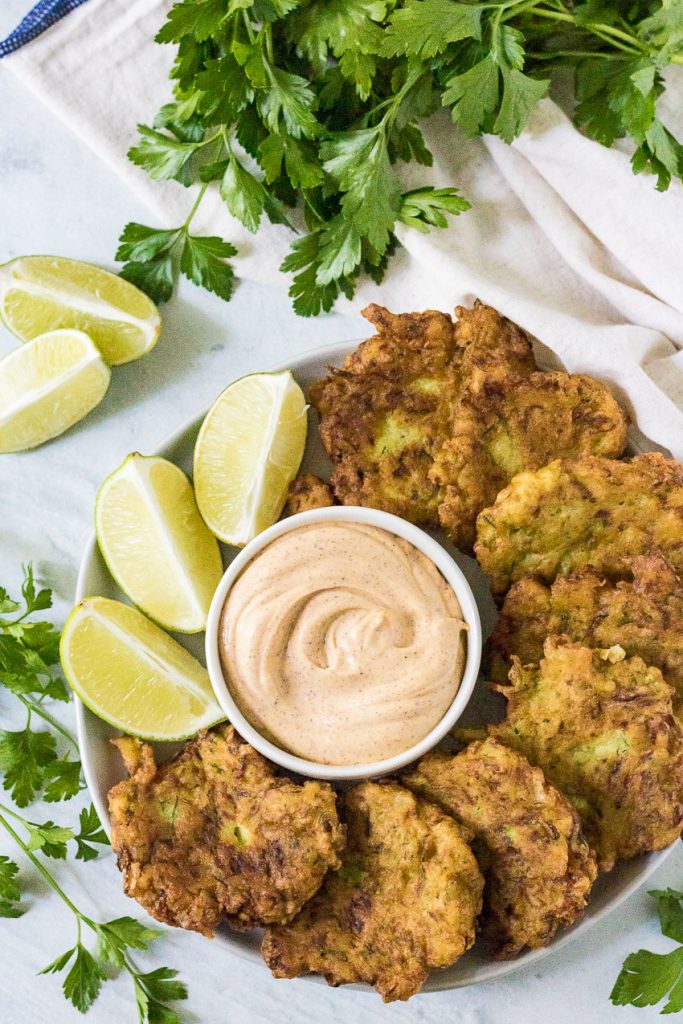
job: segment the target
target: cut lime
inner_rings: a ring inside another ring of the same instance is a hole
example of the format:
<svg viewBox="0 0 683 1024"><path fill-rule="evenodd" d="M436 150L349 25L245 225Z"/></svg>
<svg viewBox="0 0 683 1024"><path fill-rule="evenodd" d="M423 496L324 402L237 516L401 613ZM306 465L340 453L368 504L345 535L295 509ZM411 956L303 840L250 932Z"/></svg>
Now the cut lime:
<svg viewBox="0 0 683 1024"><path fill-rule="evenodd" d="M110 371L94 344L84 332L73 330L56 330L42 335L12 352L0 362L0 453L16 452L32 448L61 434L91 411L105 395L110 381Z"/></svg>
<svg viewBox="0 0 683 1024"><path fill-rule="evenodd" d="M273 374L261 373L238 379L220 395L205 418L196 443L194 455L194 483L198 507L205 521L214 534L227 543L242 546L278 519L283 509L289 485L296 475L304 453L307 425L305 397L289 371Z"/></svg>
<svg viewBox="0 0 683 1024"><path fill-rule="evenodd" d="M51 256L29 256L18 258L0 267L0 315L8 328L23 341L28 341L49 330L61 328L72 328L86 331L98 347L104 359L111 365L126 363L147 353L155 344L160 333L161 321L157 308L146 295L132 284L113 274L81 261Z"/></svg>
<svg viewBox="0 0 683 1024"><path fill-rule="evenodd" d="M220 721L224 716L213 694L208 674L201 664L173 639L136 609L104 597L90 597L74 608L66 622L60 644L61 663L66 677L73 690L94 713L117 729L142 738L161 740L183 739Z"/></svg>
<svg viewBox="0 0 683 1024"><path fill-rule="evenodd" d="M145 457L136 453L127 457L121 466L105 480L98 494L95 509L95 524L99 545L111 574L132 602L166 629L192 633L205 629L210 603L223 571L219 545L199 515L191 483L182 470L161 457Z"/></svg>

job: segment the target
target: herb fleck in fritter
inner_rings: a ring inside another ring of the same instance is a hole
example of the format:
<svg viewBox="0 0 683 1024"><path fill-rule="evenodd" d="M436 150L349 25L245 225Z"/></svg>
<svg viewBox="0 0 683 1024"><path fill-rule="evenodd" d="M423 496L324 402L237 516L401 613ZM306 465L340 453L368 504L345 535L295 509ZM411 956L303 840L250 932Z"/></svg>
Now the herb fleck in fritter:
<svg viewBox="0 0 683 1024"><path fill-rule="evenodd" d="M573 803L582 818L587 840L598 855L599 869L608 871L616 861L666 847L679 836L683 822L683 731L672 710L673 691L657 668L646 665L640 657L625 658L621 648L599 651L550 637L546 642L540 666L522 666L515 658L510 675L510 685L498 687L508 700L507 719L491 729L492 734L521 751L532 763L541 767L550 781Z"/></svg>
<svg viewBox="0 0 683 1024"><path fill-rule="evenodd" d="M591 570L565 577L558 577L550 587L531 577L525 577L513 585L506 597L490 643L491 678L500 683L506 682L512 656L517 656L522 664L538 663L542 657L544 642L549 635L565 635L569 640L594 648L609 648L619 644L628 656L639 655L648 664L660 669L666 681L675 688L674 707L680 717L683 706L683 586L679 577L665 559L656 554L635 558L632 564L632 581L609 582Z"/></svg>
<svg viewBox="0 0 683 1024"><path fill-rule="evenodd" d="M519 473L498 496L495 503L478 516L475 555L489 578L494 594L502 597L513 582L532 574L547 582L590 566L608 578L628 578L633 560L640 555L659 554L666 558L677 572L683 571L683 466L655 452L621 462L590 455L576 460L559 459L538 470Z"/></svg>
<svg viewBox="0 0 683 1024"><path fill-rule="evenodd" d="M510 376L493 379L488 374L477 388L467 388L454 416L451 436L436 455L430 478L440 487L439 521L459 547L469 549L475 542L477 514L495 501L497 495L519 471L540 468L552 459L593 454L608 457L621 456L626 442L626 417L606 386L590 377L538 372L526 377Z"/></svg>
<svg viewBox="0 0 683 1024"><path fill-rule="evenodd" d="M544 779L541 769L533 767L526 758L493 738L473 743L456 755L443 751L430 752L402 781L416 793L440 805L475 834L474 850L486 879L483 920L484 931L497 958L512 959L526 947L537 948L547 944L560 926L569 926L583 913L596 871L595 858L583 836L579 816L562 794Z"/></svg>
<svg viewBox="0 0 683 1024"><path fill-rule="evenodd" d="M338 821L334 793L329 785L310 781L302 785L275 776L272 767L228 725L222 725L187 742L175 758L157 768L150 745L129 737L114 741L123 756L131 778L116 785L109 793L113 846L124 881L124 892L137 900L156 919L210 936L223 918L236 929L291 920L318 889L328 868L338 866L345 833Z"/></svg>
<svg viewBox="0 0 683 1024"><path fill-rule="evenodd" d="M264 959L276 977L293 977L310 972L322 972L331 986L358 981L374 985L385 1001L407 999L422 987L431 969L449 966L471 946L474 940L475 920L480 910L483 880L467 841L468 835L451 817L394 782L365 782L344 793L341 814L348 828L348 843L340 870L328 873L322 888L290 925L268 928L263 945Z"/></svg>

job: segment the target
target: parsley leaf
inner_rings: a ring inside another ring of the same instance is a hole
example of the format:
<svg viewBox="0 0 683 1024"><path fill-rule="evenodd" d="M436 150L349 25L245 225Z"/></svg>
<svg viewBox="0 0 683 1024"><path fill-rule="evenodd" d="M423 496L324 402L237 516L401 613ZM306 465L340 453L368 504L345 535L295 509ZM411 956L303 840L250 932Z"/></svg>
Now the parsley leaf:
<svg viewBox="0 0 683 1024"><path fill-rule="evenodd" d="M43 780L46 784L43 797L46 802L56 802L73 798L83 787L81 780L81 765L79 761L71 761L67 757L49 762L46 766L43 773Z"/></svg>
<svg viewBox="0 0 683 1024"><path fill-rule="evenodd" d="M666 1000L661 1012L665 1014L680 1012L683 1008L683 944L668 953L658 954L642 949L627 957L610 995L611 1001L616 1005L633 1005L639 1007L654 1005ZM659 918L663 934L679 943L683 943L683 893L670 890L654 890L649 894L657 898Z"/></svg>
<svg viewBox="0 0 683 1024"><path fill-rule="evenodd" d="M157 42L164 43L179 42L185 35L190 35L199 42L206 40L221 24L227 15L227 5L224 0L185 0L174 5L169 12L167 21L156 37Z"/></svg>
<svg viewBox="0 0 683 1024"><path fill-rule="evenodd" d="M101 966L87 949L79 942L76 947L76 958L63 984L64 996L82 1013L88 1012L99 993L102 982L106 980L106 976Z"/></svg>
<svg viewBox="0 0 683 1024"><path fill-rule="evenodd" d="M458 124L467 135L475 136L492 127L489 116L498 108L499 92L499 69L492 57L488 56L466 71L452 76L447 82L442 97L443 104L451 109L451 115L454 123Z"/></svg>
<svg viewBox="0 0 683 1024"><path fill-rule="evenodd" d="M416 228L422 232L427 232L430 227L438 227L442 228L447 226L447 214L456 215L465 211L470 208L470 203L458 194L456 189L452 188L437 189L433 187L424 187L405 193L402 197L399 220L403 223Z"/></svg>
<svg viewBox="0 0 683 1024"><path fill-rule="evenodd" d="M56 758L56 743L53 736L46 732L33 732L28 725L24 730L14 732L0 730L0 773L4 775L3 784L4 789L10 791L12 798L18 807L24 807L31 803L43 785L45 767Z"/></svg>
<svg viewBox="0 0 683 1024"><path fill-rule="evenodd" d="M24 579L22 586L22 595L26 608L26 614L30 614L36 611L49 609L52 605L52 593L49 589L45 588L36 589L32 564L23 565Z"/></svg>
<svg viewBox="0 0 683 1024"><path fill-rule="evenodd" d="M19 885L16 879L19 869L16 863L11 860L6 856L0 856L0 918L16 918L22 915L24 911L20 905L21 893Z"/></svg>
<svg viewBox="0 0 683 1024"><path fill-rule="evenodd" d="M204 142L183 141L144 125L138 125L138 131L141 137L140 142L129 150L128 157L133 163L143 168L155 180L174 179L187 186L194 180L190 162Z"/></svg>
<svg viewBox="0 0 683 1024"><path fill-rule="evenodd" d="M384 131L380 127L341 133L323 143L320 150L324 169L335 181L343 195L341 203L343 213L358 236L365 236L374 248L381 251L387 246L400 204L401 190L398 178L391 166Z"/></svg>
<svg viewBox="0 0 683 1024"><path fill-rule="evenodd" d="M295 311L302 316L316 316L322 311L329 312L340 290L340 283L335 281L321 285L316 278L320 262L321 230L319 229L298 239L292 244L290 253L284 259L280 268L285 273L296 272L288 293L293 300Z"/></svg>
<svg viewBox="0 0 683 1024"><path fill-rule="evenodd" d="M520 133L532 109L541 98L546 95L549 85L549 80L536 80L528 77L519 70L514 68L503 74L503 98L498 115L493 127L495 132L506 142L512 142Z"/></svg>
<svg viewBox="0 0 683 1024"><path fill-rule="evenodd" d="M183 274L194 283L218 295L224 299L229 299L232 293L234 278L233 270L225 260L237 253L235 247L215 236L194 236L187 234L180 261L180 268Z"/></svg>
<svg viewBox="0 0 683 1024"><path fill-rule="evenodd" d="M158 257L153 257L145 261L129 261L119 272L120 276L142 290L157 304L168 301L172 295L176 278L176 272L172 255L168 253Z"/></svg>
<svg viewBox="0 0 683 1024"><path fill-rule="evenodd" d="M124 962L123 954L128 947L140 950L146 950L151 942L161 934L160 930L147 927L134 919L129 917L123 917L97 926L98 950L101 958L120 968Z"/></svg>
<svg viewBox="0 0 683 1024"><path fill-rule="evenodd" d="M109 841L102 827L94 806L91 804L88 808L84 808L80 811L79 820L79 831L74 837L77 844L76 859L87 861L94 859L98 856L99 852L89 844L95 843L105 846L109 846Z"/></svg>
<svg viewBox="0 0 683 1024"><path fill-rule="evenodd" d="M266 192L263 186L252 174L248 172L235 156L231 154L220 185L220 193L230 213L235 217L252 233L257 231L265 205L266 197Z"/></svg>
<svg viewBox="0 0 683 1024"><path fill-rule="evenodd" d="M469 38L481 38L480 22L481 12L479 5L453 2L453 0L407 0L403 8L391 14L380 53L385 57L393 57L400 54L416 56L424 60L442 52L450 43Z"/></svg>
<svg viewBox="0 0 683 1024"><path fill-rule="evenodd" d="M285 130L295 138L305 137L312 138L319 134L319 124L313 112L314 94L303 77L270 66L266 89L257 95L257 103L260 114L267 128L272 132L278 132L281 127L281 118Z"/></svg>
<svg viewBox="0 0 683 1024"><path fill-rule="evenodd" d="M66 859L67 853L67 842L75 836L71 829L59 826L50 820L41 825L30 822L26 822L29 833L28 849L32 851L40 850L45 856L56 859Z"/></svg>

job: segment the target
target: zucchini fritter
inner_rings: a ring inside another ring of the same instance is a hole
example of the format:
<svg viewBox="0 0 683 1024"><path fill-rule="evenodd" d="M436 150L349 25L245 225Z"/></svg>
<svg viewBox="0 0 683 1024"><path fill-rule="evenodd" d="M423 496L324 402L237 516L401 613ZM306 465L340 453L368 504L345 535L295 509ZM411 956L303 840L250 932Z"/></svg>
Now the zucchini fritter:
<svg viewBox="0 0 683 1024"><path fill-rule="evenodd" d="M492 738L473 743L456 755L443 751L430 752L402 782L421 796L435 802L475 833L474 850L486 880L483 921L484 931L497 959L512 959L526 947L537 948L546 945L561 925L568 926L581 916L597 872L594 856L583 836L579 816L562 794L546 781L541 770L531 766L525 757Z"/></svg>
<svg viewBox="0 0 683 1024"><path fill-rule="evenodd" d="M116 741L131 777L113 787L109 794L112 829L111 840L124 881L124 891L142 905L155 919L211 936L223 918L235 929L291 920L319 888L328 869L338 866L345 833L337 818L334 793L329 785L308 781L303 786L275 776L269 763L226 724L198 734L170 761L157 767L150 745L127 736Z"/></svg>
<svg viewBox="0 0 683 1024"><path fill-rule="evenodd" d="M527 575L535 575L546 581L591 567L608 578L628 577L633 559L645 554L661 554L679 573L683 568L683 466L655 452L621 462L590 455L576 460L559 459L536 471L519 473L498 496L494 505L481 512L477 521L476 557L489 578L493 593L501 598L512 583Z"/></svg>
<svg viewBox="0 0 683 1024"><path fill-rule="evenodd" d="M335 505L335 501L331 486L312 473L306 473L297 477L290 485L283 515L288 516L319 508L329 507Z"/></svg>
<svg viewBox="0 0 683 1024"><path fill-rule="evenodd" d="M263 957L276 977L293 977L310 972L322 972L331 986L360 981L374 985L386 1002L408 998L421 989L431 968L451 966L474 942L475 920L480 910L483 880L467 841L469 835L450 817L394 782L365 782L346 791L341 799L341 815L347 826L348 841L341 869L328 873L322 888L291 924L267 929L263 944Z"/></svg>
<svg viewBox="0 0 683 1024"><path fill-rule="evenodd" d="M626 440L626 417L604 384L587 377L537 372L530 340L522 330L489 307L478 303L472 309L456 308L457 322L437 311L396 315L374 304L363 313L378 329L378 334L361 344L340 369L314 385L309 398L319 413L322 441L334 465L331 483L340 502L380 508L417 523L443 526L457 545L467 549L474 544L476 516L519 470L539 467L552 458L593 453L605 456L620 456Z"/></svg>
<svg viewBox="0 0 683 1024"><path fill-rule="evenodd" d="M580 813L588 841L597 854L599 869L610 870L616 861L666 847L679 837L683 823L683 729L672 713L672 690L656 667L647 666L640 657L625 658L621 648L598 651L552 637L545 642L544 657L538 666L523 666L514 658L509 685L497 688L508 698L507 720L489 729L491 733L523 753L532 763L541 767L550 781L561 790Z"/></svg>
<svg viewBox="0 0 683 1024"><path fill-rule="evenodd" d="M339 370L312 386L309 399L320 415L321 439L334 465L331 481L337 498L346 505L366 505L389 511L413 522L438 524L439 490L429 475L436 454L451 432L454 413L463 387L489 374L493 377L530 373L536 368L529 340L523 332L488 306L456 310L460 319L454 324L450 316L434 311L396 315L374 304L362 312L378 329L378 334L362 343Z"/></svg>
<svg viewBox="0 0 683 1024"><path fill-rule="evenodd" d="M470 387L464 392L453 421L452 435L436 455L430 478L440 487L439 521L458 547L471 549L476 537L476 516L491 503L517 472L539 468L552 459L591 454L618 458L623 452L626 441L626 416L605 385L589 377L539 372L526 377L506 376L496 380L486 375L476 390Z"/></svg>
<svg viewBox="0 0 683 1024"><path fill-rule="evenodd" d="M635 558L632 565L632 581L610 583L591 570L565 577L558 577L550 587L531 577L525 577L513 585L506 597L490 642L490 676L498 683L506 682L512 656L517 656L522 664L538 664L543 655L543 646L547 636L560 634L587 647L604 648L620 645L628 656L639 655L648 664L660 669L664 679L675 688L674 709L680 718L683 711L683 586L677 574L665 559L657 554Z"/></svg>

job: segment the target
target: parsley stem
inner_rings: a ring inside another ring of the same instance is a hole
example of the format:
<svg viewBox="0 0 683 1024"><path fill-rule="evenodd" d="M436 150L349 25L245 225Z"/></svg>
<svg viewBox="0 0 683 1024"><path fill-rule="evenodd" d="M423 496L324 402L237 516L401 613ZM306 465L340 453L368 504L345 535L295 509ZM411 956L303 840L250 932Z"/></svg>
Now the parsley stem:
<svg viewBox="0 0 683 1024"><path fill-rule="evenodd" d="M526 51L525 56L531 59L542 60L551 60L559 57L578 58L576 59L594 58L616 60L622 60L626 59L626 55L616 54L607 54L599 50L588 51L570 50L555 50L543 53L539 52Z"/></svg>
<svg viewBox="0 0 683 1024"><path fill-rule="evenodd" d="M249 40L252 45L256 42L255 37L251 23L245 9L242 9L242 16L244 24L246 28Z"/></svg>
<svg viewBox="0 0 683 1024"><path fill-rule="evenodd" d="M617 28L602 23L588 22L583 25L586 29L617 48L635 55L639 53L648 53L647 47L634 36ZM534 7L533 12L535 16L566 23L575 24L575 19L571 14L558 11L549 10L539 7ZM519 13L515 11L511 13Z"/></svg>
<svg viewBox="0 0 683 1024"><path fill-rule="evenodd" d="M79 919L88 920L69 898L59 885L51 873L33 853L7 820L3 813L0 813L0 824L8 833L22 850L25 855L74 914ZM9 811L14 817L25 822L20 816ZM1 810L7 813L8 809L3 806Z"/></svg>
<svg viewBox="0 0 683 1024"><path fill-rule="evenodd" d="M27 700L23 695L17 693L19 699L27 709L30 715L33 712L42 718L64 737L67 741L71 743L78 752L79 749L78 744L76 740L68 730L60 724L58 720L35 702Z"/></svg>
<svg viewBox="0 0 683 1024"><path fill-rule="evenodd" d="M183 225L181 230L186 234L189 229L189 227L194 216L207 190L209 182L205 182L200 189L186 220Z"/></svg>

